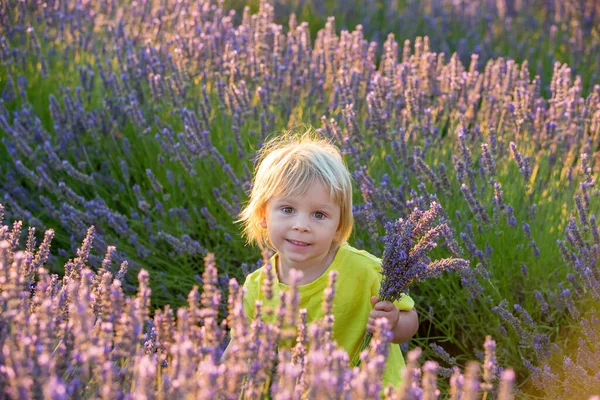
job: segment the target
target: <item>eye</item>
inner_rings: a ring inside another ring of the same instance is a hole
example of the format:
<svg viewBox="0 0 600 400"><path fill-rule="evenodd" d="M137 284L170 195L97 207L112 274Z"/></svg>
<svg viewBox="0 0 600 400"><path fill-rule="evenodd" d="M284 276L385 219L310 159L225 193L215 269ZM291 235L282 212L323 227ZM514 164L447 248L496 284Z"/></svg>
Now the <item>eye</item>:
<svg viewBox="0 0 600 400"><path fill-rule="evenodd" d="M320 212L315 212L315 217L319 220L326 218L326 215L324 213Z"/></svg>
<svg viewBox="0 0 600 400"><path fill-rule="evenodd" d="M289 214L293 213L293 208L291 207L282 207L281 210L284 214Z"/></svg>

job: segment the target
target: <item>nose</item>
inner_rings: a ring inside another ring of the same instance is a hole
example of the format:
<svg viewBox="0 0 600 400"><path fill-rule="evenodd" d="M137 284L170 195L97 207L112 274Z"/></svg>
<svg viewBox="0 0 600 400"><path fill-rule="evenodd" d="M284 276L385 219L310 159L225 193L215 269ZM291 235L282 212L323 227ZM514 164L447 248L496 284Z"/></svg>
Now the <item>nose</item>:
<svg viewBox="0 0 600 400"><path fill-rule="evenodd" d="M309 231L310 227L307 217L300 214L294 219L292 226L292 229L296 231L302 232L306 232Z"/></svg>

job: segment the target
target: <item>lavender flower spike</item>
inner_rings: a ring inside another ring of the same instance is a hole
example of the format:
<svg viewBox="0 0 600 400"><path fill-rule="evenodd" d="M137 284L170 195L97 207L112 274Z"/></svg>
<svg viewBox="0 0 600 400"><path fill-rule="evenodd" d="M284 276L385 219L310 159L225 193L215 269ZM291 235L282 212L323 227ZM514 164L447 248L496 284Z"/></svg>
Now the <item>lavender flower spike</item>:
<svg viewBox="0 0 600 400"><path fill-rule="evenodd" d="M393 302L399 299L408 292L411 284L422 281L429 278L441 276L442 272L466 268L469 264L467 260L456 258L447 258L433 261L427 256L428 252L437 246L436 240L440 237L449 237L451 230L446 224L433 225L442 210L441 206L435 202L431 202L429 210L424 212L415 208L407 220L401 218L394 222L388 222L385 227L386 233L384 240L385 246L382 261L382 272L383 277L379 293L379 300ZM372 335L366 332L361 346L352 358L354 365L360 365L360 353L369 345Z"/></svg>
<svg viewBox="0 0 600 400"><path fill-rule="evenodd" d="M514 398L513 388L515 380L515 372L511 369L507 369L502 372L500 380L498 395L497 400L513 400Z"/></svg>
<svg viewBox="0 0 600 400"><path fill-rule="evenodd" d="M483 390L490 391L493 389L495 379L496 379L498 366L497 368L496 349L496 342L492 340L491 336L486 336L484 347L485 351L485 356L483 366L483 379L485 383L480 384Z"/></svg>

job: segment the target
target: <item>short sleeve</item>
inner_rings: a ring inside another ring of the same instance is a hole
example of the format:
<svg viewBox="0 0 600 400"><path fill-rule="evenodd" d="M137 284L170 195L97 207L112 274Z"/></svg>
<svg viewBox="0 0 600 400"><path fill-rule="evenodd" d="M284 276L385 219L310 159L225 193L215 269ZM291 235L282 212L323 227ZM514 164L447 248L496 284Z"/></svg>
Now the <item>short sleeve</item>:
<svg viewBox="0 0 600 400"><path fill-rule="evenodd" d="M394 305L401 311L409 311L413 309L414 307L414 300L409 296L405 294L403 294L400 299L394 302Z"/></svg>

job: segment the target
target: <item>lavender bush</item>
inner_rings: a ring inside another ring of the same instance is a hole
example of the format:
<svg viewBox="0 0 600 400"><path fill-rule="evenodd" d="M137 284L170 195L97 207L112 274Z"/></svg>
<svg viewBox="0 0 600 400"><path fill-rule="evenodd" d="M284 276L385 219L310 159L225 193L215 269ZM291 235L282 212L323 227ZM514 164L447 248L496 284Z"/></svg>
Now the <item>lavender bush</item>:
<svg viewBox="0 0 600 400"><path fill-rule="evenodd" d="M182 398L254 398L299 399L305 394L311 398L369 399L380 396L391 399L437 399L437 363L428 360L420 369L418 364L419 348L410 352L403 387L381 388L381 380L391 333L384 318L379 320L372 345L363 355L363 368L349 368L347 354L331 340L331 313L316 323L306 327L305 310L298 311L298 292L282 292L282 306L277 310L263 310L257 301L257 317L250 325L243 313L242 291L234 278L229 281L229 317L223 320L218 319L220 297L214 256L211 252L205 257L204 282L201 296L197 286L189 293L187 307L158 309L150 316L150 293L148 272L142 269L138 274L139 284L135 298L124 295L119 277L104 269L94 271L88 266L94 229L90 229L75 258L68 261L62 278L46 270L45 265L53 232L47 230L43 242L37 248L34 228L30 228L25 251L20 249L19 237L20 222L12 226L0 225L0 311L3 323L0 333L0 384L4 397L12 399L56 399L79 398L127 399ZM458 396L471 397L497 389L479 387L479 372L471 376L472 385L460 385L462 374L457 368L452 389ZM224 328L230 326L243 333L228 359L223 361ZM513 370L504 370L497 399L512 399ZM277 351L277 339L292 335L297 339L293 351ZM276 323L263 322L262 313L276 312ZM112 264L111 253L103 259L104 268ZM335 279L330 279L329 291L333 292ZM331 304L334 296L328 296L324 302Z"/></svg>
<svg viewBox="0 0 600 400"><path fill-rule="evenodd" d="M600 39L597 28L600 22L600 6L597 2L572 0L515 0L481 1L430 0L422 1L409 0L329 1L290 1L274 0L274 20L279 24L285 25L293 12L300 20L309 22L311 37L316 37L318 30L325 27L328 16L334 15L341 28L349 31L360 24L368 38L379 43L383 42L390 31L397 37L411 39L420 36L428 36L433 48L448 55L456 52L463 64L468 64L472 53L477 53L483 62L500 57L510 58L520 62L529 61L536 75L540 76L545 83L543 89L546 95L551 95L549 83L555 61L565 62L582 77L584 86L589 89L597 81L600 68ZM261 1L230 0L225 3L235 9L240 17L244 8L249 5L252 11L258 10Z"/></svg>
<svg viewBox="0 0 600 400"><path fill-rule="evenodd" d="M351 242L376 254L383 253L384 222L406 217L416 208L424 212L434 200L447 211L444 216L473 272L424 282L411 291L422 321L419 334L409 345L421 347L425 358L439 362L438 373L448 377L472 358L484 363L485 353L479 350L487 335L497 331L497 363L513 367L522 393L569 398L574 382L594 382L598 365L587 361L598 352L584 326L594 326L594 308L598 298L598 161L600 133L600 86L598 82L598 8L592 1L405 2L395 7L335 5L338 18L329 17L319 30L296 15L285 15L285 25L275 22L276 9L266 1L237 13L217 1L132 2L60 0L42 2L10 0L0 3L0 193L9 225L23 221L38 232L54 231L52 249L39 253L50 273L61 275L92 224L94 253L86 261L93 270L117 274L125 293L134 293L142 267L152 276L151 307L184 305L193 286L203 284L204 260L210 250L219 264L218 287L227 295L229 280L257 267L258 251L244 245L233 222L249 188L253 153L270 134L308 122L341 146L356 182L356 233ZM380 16L358 27L346 8ZM334 3L304 2L299 7L317 11ZM432 250L432 259L447 257L448 245ZM228 313L225 295L216 311L221 319ZM593 387L581 386L581 398L594 393ZM17 226L11 244L26 235Z"/></svg>

